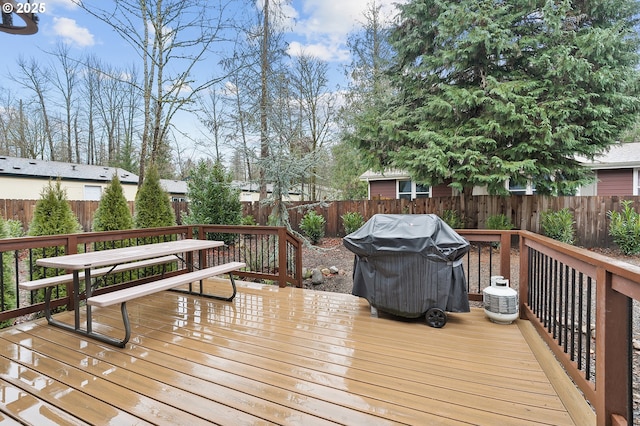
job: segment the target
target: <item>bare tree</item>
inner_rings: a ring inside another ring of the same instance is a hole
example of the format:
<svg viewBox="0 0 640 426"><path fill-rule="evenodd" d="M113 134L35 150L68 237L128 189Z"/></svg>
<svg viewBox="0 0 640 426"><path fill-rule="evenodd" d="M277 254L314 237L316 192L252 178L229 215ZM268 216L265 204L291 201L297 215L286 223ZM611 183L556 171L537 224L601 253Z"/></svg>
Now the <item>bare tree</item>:
<svg viewBox="0 0 640 426"><path fill-rule="evenodd" d="M62 44L58 44L53 52L50 52L57 60L60 65L60 68L52 67L52 72L49 74L51 83L58 91L62 99L64 115L63 126L64 132L63 136L65 144L65 156L62 158L67 161L73 162L75 157L75 161L80 161L80 151L79 146L73 144L74 123L78 114L74 89L79 80L79 64L75 59L71 58L68 45Z"/></svg>
<svg viewBox="0 0 640 426"><path fill-rule="evenodd" d="M336 104L336 95L328 86L328 64L303 52L295 60L292 74L292 83L295 91L295 95L300 109L302 126L300 144L307 142L309 146L302 149L308 152L314 152L318 154L324 149L327 142L332 135L331 129L335 129L335 119L337 115ZM314 165L311 171L310 194L310 200L318 200L317 182L318 168Z"/></svg>
<svg viewBox="0 0 640 426"><path fill-rule="evenodd" d="M34 58L27 60L20 56L17 63L19 71L18 74L12 73L9 74L10 78L20 86L28 90L33 91L36 99L37 108L43 120L44 128L44 138L48 145L48 156L50 160L56 160L56 146L54 142L54 132L46 101L50 87L50 70L46 68L42 68Z"/></svg>
<svg viewBox="0 0 640 426"><path fill-rule="evenodd" d="M213 156L216 162L222 162L221 146L224 138L223 132L226 127L225 116L225 105L219 91L216 86L212 86L205 95L198 97L199 112L198 115L200 121L207 131L212 139L213 145ZM207 143L204 145L208 146L211 145Z"/></svg>
<svg viewBox="0 0 640 426"><path fill-rule="evenodd" d="M146 161L154 162L165 147L172 120L176 113L192 102L195 96L221 79L196 82L193 75L194 68L211 53L214 43L221 40L226 24L225 12L229 2L211 2L204 0L123 0L116 2L105 2L98 5L80 0L72 0L79 6L111 27L128 43L135 49L142 61L142 83L137 86L143 98L143 123L139 176L142 183Z"/></svg>

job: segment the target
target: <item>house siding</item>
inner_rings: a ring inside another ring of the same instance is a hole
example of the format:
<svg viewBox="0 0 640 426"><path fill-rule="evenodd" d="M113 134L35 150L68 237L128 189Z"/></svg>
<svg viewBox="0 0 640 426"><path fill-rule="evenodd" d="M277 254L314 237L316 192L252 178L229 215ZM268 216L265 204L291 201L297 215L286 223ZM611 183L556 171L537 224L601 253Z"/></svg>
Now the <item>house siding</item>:
<svg viewBox="0 0 640 426"><path fill-rule="evenodd" d="M370 181L369 183L370 199L396 199L396 180L381 180L379 181Z"/></svg>
<svg viewBox="0 0 640 426"><path fill-rule="evenodd" d="M616 169L614 170L597 170L597 196L624 196L633 195L633 169Z"/></svg>
<svg viewBox="0 0 640 426"><path fill-rule="evenodd" d="M444 183L434 186L432 186L432 192L431 196L434 197L448 197L452 196L452 188L448 186L449 182L445 183Z"/></svg>

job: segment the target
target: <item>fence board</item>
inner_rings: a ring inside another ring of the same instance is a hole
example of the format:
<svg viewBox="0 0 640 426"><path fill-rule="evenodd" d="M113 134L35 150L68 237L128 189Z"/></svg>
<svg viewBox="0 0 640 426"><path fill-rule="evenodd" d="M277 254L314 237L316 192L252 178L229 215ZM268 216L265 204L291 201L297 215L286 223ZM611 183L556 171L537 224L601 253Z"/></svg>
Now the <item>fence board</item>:
<svg viewBox="0 0 640 426"><path fill-rule="evenodd" d="M620 211L622 200L631 200L636 210L640 210L640 196L600 196L556 197L535 195L531 196L513 196L506 197L498 196L450 197L424 198L413 200L352 200L331 202L325 207L315 206L316 213L323 215L327 222L325 235L330 237L345 236L341 217L347 212L359 212L366 220L377 213L412 213L416 214L433 213L440 215L446 210L456 210L466 221L466 228L484 228L487 218L493 215L504 214L511 218L513 224L518 229L541 233L540 222L541 213L568 208L573 214L576 226L577 245L588 247L607 247L614 244L608 233L608 211ZM26 231L33 215L37 200L18 200L0 199L0 213L4 219L13 219L21 221ZM70 203L84 230L90 230L93 217L99 203L95 201L71 201ZM267 224L271 208L258 202L244 202L243 207L243 215L252 215L259 224ZM305 206L310 202L294 202L289 205L290 222L295 230L300 231L299 224L307 210ZM188 202L173 202L177 224L182 224L182 219L188 210ZM130 202L131 213L134 213L134 203Z"/></svg>

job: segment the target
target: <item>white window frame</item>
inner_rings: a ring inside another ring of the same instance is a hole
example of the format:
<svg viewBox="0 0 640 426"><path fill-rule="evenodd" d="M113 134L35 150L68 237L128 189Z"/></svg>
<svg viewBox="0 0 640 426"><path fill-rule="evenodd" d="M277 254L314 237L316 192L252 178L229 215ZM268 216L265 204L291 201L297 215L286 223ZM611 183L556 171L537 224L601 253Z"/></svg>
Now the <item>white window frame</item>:
<svg viewBox="0 0 640 426"><path fill-rule="evenodd" d="M512 188L511 186L510 179L505 180L505 188L511 193L517 195L532 195L536 192L531 181L532 180L527 180L527 184L524 188L520 187Z"/></svg>
<svg viewBox="0 0 640 426"><path fill-rule="evenodd" d="M640 168L634 168L633 171L633 195L640 195Z"/></svg>
<svg viewBox="0 0 640 426"><path fill-rule="evenodd" d="M418 195L426 195L426 197L420 197L421 198L431 198L432 191L432 187L430 185L427 191L418 191L420 185L414 181L409 179L396 180L396 198L399 199L401 198L401 195L409 195L411 201L418 198ZM408 191L400 191L401 182L410 182L411 188L410 192Z"/></svg>

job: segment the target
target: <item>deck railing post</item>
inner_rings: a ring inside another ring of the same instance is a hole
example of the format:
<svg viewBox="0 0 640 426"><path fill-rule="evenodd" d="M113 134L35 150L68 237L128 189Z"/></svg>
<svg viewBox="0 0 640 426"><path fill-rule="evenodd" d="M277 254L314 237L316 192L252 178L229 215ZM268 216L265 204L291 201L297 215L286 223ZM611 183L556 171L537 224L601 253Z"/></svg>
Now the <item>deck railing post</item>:
<svg viewBox="0 0 640 426"><path fill-rule="evenodd" d="M278 227L278 275L279 287L282 288L287 286L287 262L288 258L287 249L287 231L286 227Z"/></svg>
<svg viewBox="0 0 640 426"><path fill-rule="evenodd" d="M511 250L511 235L512 235L510 231L501 231L500 250L500 275L509 280L511 280L511 267L510 263L511 257L510 258Z"/></svg>
<svg viewBox="0 0 640 426"><path fill-rule="evenodd" d="M519 311L521 319L528 319L524 307L528 303L529 285L529 270L530 266L529 261L529 252L528 248L525 244L525 236L521 233L519 233Z"/></svg>
<svg viewBox="0 0 640 426"><path fill-rule="evenodd" d="M629 414L629 399L627 394L631 375L629 360L630 353L628 332L630 324L628 305L628 297L612 289L612 274L603 267L597 267L596 336L597 340L596 349L596 403L597 425L602 426L612 425L614 416L619 420Z"/></svg>

